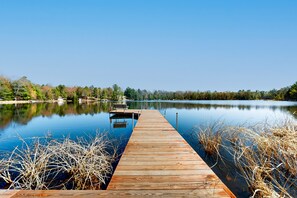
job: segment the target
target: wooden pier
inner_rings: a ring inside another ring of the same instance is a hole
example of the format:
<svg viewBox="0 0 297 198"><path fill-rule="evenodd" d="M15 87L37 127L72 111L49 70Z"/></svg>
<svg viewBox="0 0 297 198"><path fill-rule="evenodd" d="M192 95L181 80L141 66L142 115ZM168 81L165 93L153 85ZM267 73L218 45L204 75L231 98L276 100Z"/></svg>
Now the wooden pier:
<svg viewBox="0 0 297 198"><path fill-rule="evenodd" d="M140 116L118 165L108 186L108 190L142 190L148 193L157 190L165 190L175 192L179 194L182 192L186 195L216 197L235 197L231 192L214 173L210 168L189 145L180 135L157 110L142 110ZM133 113L133 109L126 112ZM140 111L135 109L134 114ZM110 112L114 114L119 112Z"/></svg>
<svg viewBox="0 0 297 198"><path fill-rule="evenodd" d="M79 197L171 197L235 197L232 193L215 174L211 169L157 110L116 110L110 112L114 114L121 113L136 114L141 114L123 154L108 186L107 190L89 191L91 190L83 191L72 190L66 191L61 190L47 191L0 191L0 197L36 197L40 196L45 197L68 197L72 196Z"/></svg>

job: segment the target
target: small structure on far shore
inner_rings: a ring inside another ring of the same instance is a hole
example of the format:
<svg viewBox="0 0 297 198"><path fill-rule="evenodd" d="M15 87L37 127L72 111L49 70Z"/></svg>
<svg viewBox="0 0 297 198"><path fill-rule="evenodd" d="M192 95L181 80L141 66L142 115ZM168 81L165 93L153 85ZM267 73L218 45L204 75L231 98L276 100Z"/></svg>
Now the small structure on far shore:
<svg viewBox="0 0 297 198"><path fill-rule="evenodd" d="M64 99L61 97L60 96L57 100L58 105L63 105L64 103Z"/></svg>
<svg viewBox="0 0 297 198"><path fill-rule="evenodd" d="M113 104L113 108L114 110L121 109L128 109L128 108L127 104L121 104L117 103L119 104Z"/></svg>

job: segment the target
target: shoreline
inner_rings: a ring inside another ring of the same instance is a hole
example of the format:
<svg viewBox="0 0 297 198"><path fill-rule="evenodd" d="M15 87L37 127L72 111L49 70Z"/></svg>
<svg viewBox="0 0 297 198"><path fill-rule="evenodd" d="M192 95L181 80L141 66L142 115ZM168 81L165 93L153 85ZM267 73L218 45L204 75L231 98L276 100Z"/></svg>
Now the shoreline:
<svg viewBox="0 0 297 198"><path fill-rule="evenodd" d="M54 103L59 101L57 100L20 100L14 101L15 100L11 101L0 101L0 104L26 104L41 103Z"/></svg>
<svg viewBox="0 0 297 198"><path fill-rule="evenodd" d="M284 102L291 102L296 103L297 101L283 100L126 100L124 101L135 102L156 102L160 101L167 102L181 102L198 101L265 101ZM25 104L44 103L59 103L62 101L58 100L19 100L1 101L0 99L0 105L3 104ZM80 103L100 102L116 102L111 100L106 99L98 100L94 100L82 99ZM63 100L64 103L70 103L74 101L68 100Z"/></svg>
<svg viewBox="0 0 297 198"><path fill-rule="evenodd" d="M1 101L0 99L0 105L3 104L26 104L43 103L59 103L62 101L58 100L21 100ZM80 101L82 102L80 103L100 102L113 102L110 100L90 100L84 99ZM68 100L63 100L63 103L73 102L74 101Z"/></svg>

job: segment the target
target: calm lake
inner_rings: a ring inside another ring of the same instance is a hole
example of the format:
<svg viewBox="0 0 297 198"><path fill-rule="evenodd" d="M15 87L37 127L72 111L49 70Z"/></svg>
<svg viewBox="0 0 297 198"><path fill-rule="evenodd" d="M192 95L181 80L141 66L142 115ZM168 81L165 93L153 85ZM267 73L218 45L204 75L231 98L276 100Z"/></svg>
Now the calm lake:
<svg viewBox="0 0 297 198"><path fill-rule="evenodd" d="M0 151L12 151L16 146L21 145L20 138L30 141L36 137L45 137L50 135L51 138L59 138L68 137L72 138L93 136L97 133L107 133L108 136L119 141L119 152L123 151L132 131L133 127L138 121L130 118L123 118L115 117L111 118L108 112L112 104L108 103L80 104L66 104L60 105L52 103L44 103L40 104L0 105ZM130 109L158 109L173 126L176 127L176 113L178 113L178 131L185 139L211 167L214 163L214 159L208 158L198 145L198 141L194 133L198 126L209 124L216 121L223 121L229 125L254 124L262 122L267 122L271 124L278 123L282 120L289 119L297 121L297 102L269 101L143 101L139 102L127 102ZM247 188L241 178L236 175L228 165L224 164L218 164L213 169L216 173L237 196L246 197L248 196Z"/></svg>

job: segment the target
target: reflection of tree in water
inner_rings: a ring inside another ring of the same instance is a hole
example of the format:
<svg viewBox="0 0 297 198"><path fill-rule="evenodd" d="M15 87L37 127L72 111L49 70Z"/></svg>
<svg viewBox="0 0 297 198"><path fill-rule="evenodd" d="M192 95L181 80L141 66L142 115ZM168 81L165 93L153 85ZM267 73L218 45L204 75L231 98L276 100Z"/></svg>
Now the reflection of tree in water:
<svg viewBox="0 0 297 198"><path fill-rule="evenodd" d="M262 109L267 109L267 108L273 111L280 108L280 106L273 106L253 105L243 105L223 104L207 104L197 103L177 102L163 102L165 101L160 102L156 101L157 102L128 102L128 104L129 108L134 109L151 109L149 108L158 109L168 109L172 108L179 109L198 109L196 110L203 109L216 109L221 108L228 109L232 109L236 108L240 110Z"/></svg>
<svg viewBox="0 0 297 198"><path fill-rule="evenodd" d="M209 104L202 104L188 103L184 103L176 102L178 103L170 102L131 102L129 103L128 104L129 108L134 109L151 109L149 108L158 109L168 109L172 108L179 109L208 109L225 108L227 109L236 107L244 109L244 108L248 109L251 107L249 106L240 105L242 106L225 105Z"/></svg>
<svg viewBox="0 0 297 198"><path fill-rule="evenodd" d="M273 111L279 109L288 113L294 116L297 120L297 106L276 106L246 105L235 105L229 104L231 105L221 104L203 104L199 103L199 104L195 103L177 102L163 102L165 101L160 102L156 101L157 102L128 102L128 104L129 108L134 109L152 109L150 108L162 110L174 108L175 109L198 109L196 110L203 109L208 109L206 110L215 109L213 110L220 108L228 109L232 109L236 108L239 110L246 110L257 109L255 110L262 109L269 109Z"/></svg>
<svg viewBox="0 0 297 198"><path fill-rule="evenodd" d="M20 106L15 106L14 113L14 115L12 119L15 122L21 124L26 124L31 120L34 115L36 115L36 105L25 104L24 106L23 104L21 108L18 107Z"/></svg>
<svg viewBox="0 0 297 198"><path fill-rule="evenodd" d="M86 104L88 103L81 104L73 103L69 104L65 104L60 106L56 103L38 103L34 104L29 104L7 105L0 105L0 130L2 130L9 126L9 124L13 122L15 123L24 125L31 121L33 118L38 116L49 117L53 115L65 116L66 115L81 115L79 114L92 115L102 112L108 112L111 105L110 103L94 103Z"/></svg>
<svg viewBox="0 0 297 198"><path fill-rule="evenodd" d="M297 106L288 106L290 107L286 107L285 110L290 113L290 114L294 116L294 118L296 118L297 120Z"/></svg>
<svg viewBox="0 0 297 198"><path fill-rule="evenodd" d="M34 117L41 116L45 117L49 117L53 115L65 116L66 115L81 115L79 114L92 115L102 112L108 112L111 106L111 103L85 103L81 104L75 103L70 103L59 106L57 103L37 103L35 104L29 104L7 105L0 105L0 130L5 129L12 122L19 124L27 124ZM172 108L179 109L216 109L220 108L229 109L236 108L240 110L249 110L252 108L259 109L268 108L272 110L280 109L291 114L297 119L297 106L288 106L284 107L274 106L261 106L239 105L212 104L199 104L191 103L169 102L128 102L129 108L134 109L148 109L152 108L157 109L168 109Z"/></svg>
<svg viewBox="0 0 297 198"><path fill-rule="evenodd" d="M0 105L0 130L6 128L11 122L13 117L14 111L14 105Z"/></svg>

